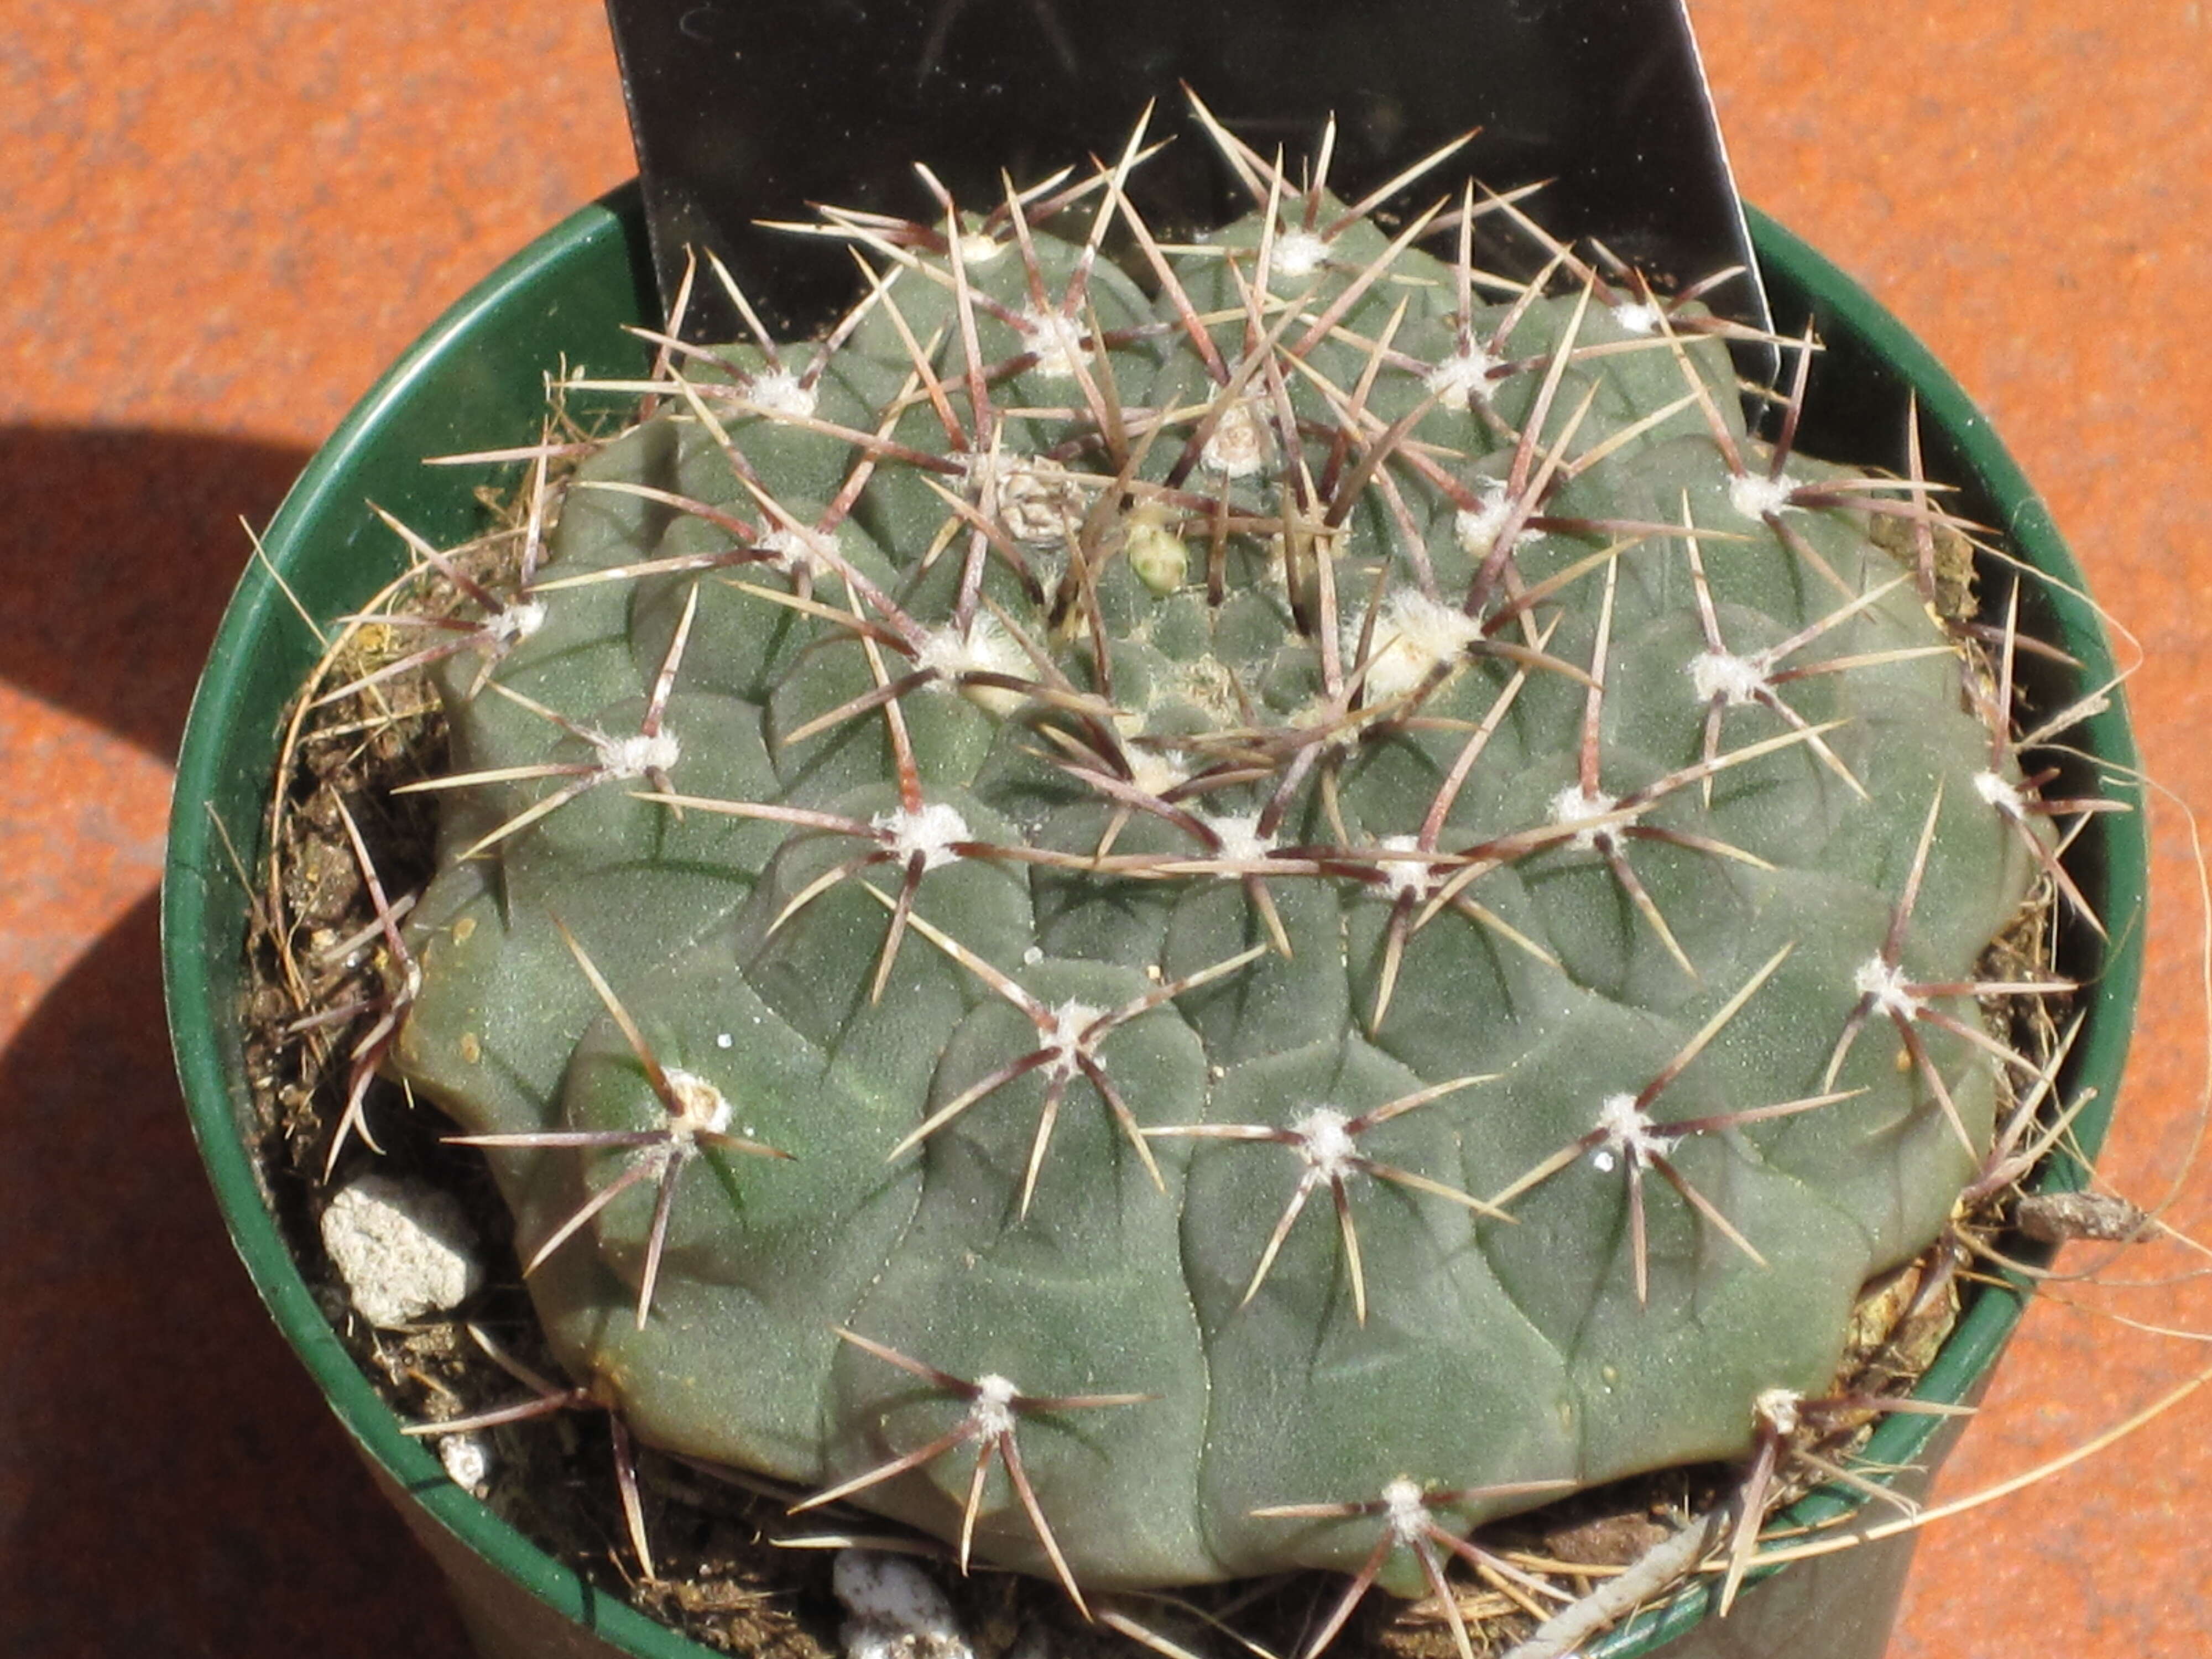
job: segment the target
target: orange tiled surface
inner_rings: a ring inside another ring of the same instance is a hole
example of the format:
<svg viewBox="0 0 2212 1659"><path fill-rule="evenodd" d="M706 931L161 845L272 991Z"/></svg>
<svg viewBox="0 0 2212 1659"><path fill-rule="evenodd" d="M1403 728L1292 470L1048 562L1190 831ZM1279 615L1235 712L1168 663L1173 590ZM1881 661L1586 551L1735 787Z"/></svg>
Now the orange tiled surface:
<svg viewBox="0 0 2212 1659"><path fill-rule="evenodd" d="M16 9L0 27L0 1650L21 1655L460 1656L459 1627L260 1315L204 1193L170 1076L156 988L154 907L168 763L198 660L245 550L238 518L264 521L317 438L441 307L505 252L630 170L611 55L592 0L385 0L373 7L222 0L110 0ZM1695 0L1694 8L1745 191L1863 277L1986 404L2113 608L2151 652L2133 692L2149 763L2185 799L2211 808L2212 613L2204 275L2212 234L2212 25L2184 0L2083 8L2073 0ZM2212 1397L2060 1479L1929 1538L1893 1654L1909 1659L2061 1651L2072 1659L2193 1659L2212 1649ZM2088 1436L2212 1355L2049 1305L2039 1310L1945 1491L1967 1492ZM2185 1156L2204 1066L2185 823L2160 817L2154 976L2114 1172L2135 1193L2160 1193ZM2120 1302L2129 1312L2212 1328L2212 1297L2190 1287ZM2195 1169L2172 1218L2212 1233L2212 1174Z"/></svg>

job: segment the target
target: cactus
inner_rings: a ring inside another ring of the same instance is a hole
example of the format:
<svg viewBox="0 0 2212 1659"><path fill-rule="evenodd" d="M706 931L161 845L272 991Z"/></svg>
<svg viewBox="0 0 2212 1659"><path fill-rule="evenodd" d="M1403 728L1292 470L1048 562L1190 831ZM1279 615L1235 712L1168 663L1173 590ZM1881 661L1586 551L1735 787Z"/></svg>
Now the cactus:
<svg viewBox="0 0 2212 1659"><path fill-rule="evenodd" d="M585 456L509 587L463 586L468 627L434 664L452 730L436 877L406 924L418 981L387 1062L491 1159L555 1352L644 1441L854 1502L1084 1593L1319 1566L1418 1593L1473 1526L1559 1492L1754 1446L1761 1401L1829 1389L1861 1285L1927 1247L1978 1167L2009 1077L2034 1074L1977 1011L1978 963L2052 860L2041 805L2012 760L2004 698L1929 605L1930 490L1817 463L1746 428L1722 323L1557 248L1542 279L1516 287L1475 267L1476 221L1534 229L1510 202L1465 190L1392 233L1207 124L1255 210L1201 242L1165 247L1122 189L1140 144L1096 174L921 224L832 213L869 274L866 295L821 343L665 349L639 421Z"/></svg>

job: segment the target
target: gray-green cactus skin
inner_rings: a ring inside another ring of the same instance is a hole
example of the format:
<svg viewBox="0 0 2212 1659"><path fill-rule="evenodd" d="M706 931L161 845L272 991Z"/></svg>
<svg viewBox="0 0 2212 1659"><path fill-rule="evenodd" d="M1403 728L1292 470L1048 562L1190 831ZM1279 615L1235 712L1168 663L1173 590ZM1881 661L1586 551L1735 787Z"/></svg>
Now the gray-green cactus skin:
<svg viewBox="0 0 2212 1659"><path fill-rule="evenodd" d="M1197 246L1164 252L1114 190L1095 187L1084 211L1133 234L1139 276L1009 211L935 228L844 221L880 278L834 346L676 358L645 417L582 460L529 589L443 677L453 744L436 878L410 923L422 976L395 1064L489 1152L516 1224L556 1352L646 1443L828 1490L1016 1567L1101 1589L1360 1564L1431 1522L1453 1533L1571 1488L1747 1449L1762 1391L1828 1389L1859 1288L1937 1235L1990 1133L2002 1068L1965 987L2037 871L2021 787L1953 639L1869 526L1928 498L1771 448L1747 432L1725 344L1701 312L1570 276L1538 298L1470 273L1449 209L1413 240L1293 193ZM1418 1589L1410 1552L1394 1552L1383 1582Z"/></svg>

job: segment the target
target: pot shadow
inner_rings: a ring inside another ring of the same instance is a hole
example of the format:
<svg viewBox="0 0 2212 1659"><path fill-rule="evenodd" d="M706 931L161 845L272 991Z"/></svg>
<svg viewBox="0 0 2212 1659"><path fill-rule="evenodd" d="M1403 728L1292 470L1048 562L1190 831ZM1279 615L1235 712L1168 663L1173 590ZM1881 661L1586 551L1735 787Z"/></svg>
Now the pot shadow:
<svg viewBox="0 0 2212 1659"><path fill-rule="evenodd" d="M259 529L270 518L310 453L295 446L140 428L0 427L0 499L9 502L9 533L0 544L0 677L167 760L173 758L191 694L224 605L252 551L241 517Z"/></svg>
<svg viewBox="0 0 2212 1659"><path fill-rule="evenodd" d="M381 1498L241 1272L211 1202L171 1068L158 975L158 906L149 895L96 943L51 990L0 1057L0 1626L11 1655L222 1654L228 1659L289 1659L295 1654L461 1659L470 1651L434 1570Z"/></svg>
<svg viewBox="0 0 2212 1659"><path fill-rule="evenodd" d="M434 1568L385 1504L258 1302L227 1239L195 1150L169 1055L159 978L158 900L150 891L96 939L66 892L43 894L34 872L78 854L97 867L100 849L48 847L27 862L23 843L52 835L51 814L0 824L0 870L16 870L15 902L56 961L0 1055L0 1648L30 1659L134 1653L278 1659L297 1654L460 1659L469 1651ZM183 432L23 426L0 429L0 487L11 518L0 552L0 678L158 758L173 758L200 665L251 544L239 520L264 524L308 456L301 447Z"/></svg>

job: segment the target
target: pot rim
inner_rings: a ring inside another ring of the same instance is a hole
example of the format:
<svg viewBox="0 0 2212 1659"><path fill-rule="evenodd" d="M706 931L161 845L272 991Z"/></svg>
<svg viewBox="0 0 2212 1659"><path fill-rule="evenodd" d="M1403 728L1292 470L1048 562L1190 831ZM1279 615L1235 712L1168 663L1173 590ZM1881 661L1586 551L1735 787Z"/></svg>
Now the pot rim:
<svg viewBox="0 0 2212 1659"><path fill-rule="evenodd" d="M234 1246L271 1315L360 1448L434 1521L534 1597L641 1659L705 1659L708 1650L566 1569L447 1475L430 1448L411 1437L354 1362L293 1261L248 1146L251 1109L235 1030L238 945L252 897L230 847L252 860L263 856L259 799L276 757L279 710L314 650L283 575L338 525L364 520L361 469L388 427L435 418L425 404L469 378L477 342L523 315L565 340L592 338L564 287L581 268L603 284L626 263L630 291L597 296L610 316L645 317L651 305L640 196L634 180L553 227L470 290L386 371L319 450L284 500L230 600L191 704L177 765L161 901L164 984L175 1059L195 1133ZM2090 687L2115 680L2110 643L2049 513L1979 410L1923 346L1847 275L1767 216L1747 207L1751 233L1785 331L1812 317L1826 344L1867 359L1901 413L1905 388L1917 398L1933 475L1955 482L1972 507L2044 576L2049 622ZM2149 847L2124 694L2114 688L2107 708L2082 722L2085 744L2108 772L2100 787L2138 809L2094 817L2087 834L2114 941L2083 996L2094 1010L2065 1073L2070 1086L2099 1091L2075 1123L2075 1140L2092 1157L2104 1140L2126 1054L2141 974ZM1984 1377L2021 1317L2028 1286L2018 1278L1975 1296L1917 1391L1923 1398L1960 1401ZM1632 1659L1683 1634L1705 1617L1713 1589L1694 1584L1584 1650L1591 1659ZM1903 1466L1922 1455L1943 1419L1899 1413L1881 1423L1863 1452L1867 1459ZM1824 1487L1788 1511L1801 1524L1829 1521L1861 1504ZM349 599L374 588L398 549L359 545ZM2079 1188L2088 1170L2070 1156L2053 1159L2040 1184L2049 1190ZM474 414L448 415L455 449L484 441ZM463 384L464 399L514 402L517 388ZM223 824L257 826L252 836L227 836Z"/></svg>

